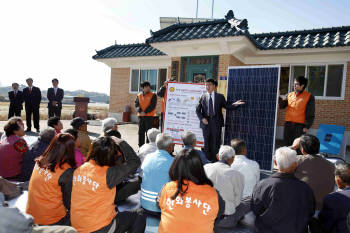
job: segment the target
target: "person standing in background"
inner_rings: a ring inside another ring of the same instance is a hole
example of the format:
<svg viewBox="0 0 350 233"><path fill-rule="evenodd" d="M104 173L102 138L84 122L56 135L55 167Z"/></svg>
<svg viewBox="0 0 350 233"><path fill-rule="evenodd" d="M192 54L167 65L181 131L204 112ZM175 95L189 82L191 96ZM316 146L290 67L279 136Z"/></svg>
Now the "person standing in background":
<svg viewBox="0 0 350 233"><path fill-rule="evenodd" d="M19 84L17 83L12 83L12 85L13 91L8 92L8 95L10 102L8 117L8 119L9 119L14 116L16 116L20 117L21 115L21 111L23 108L23 100L24 102L23 96L23 92L18 90L19 86Z"/></svg>
<svg viewBox="0 0 350 233"><path fill-rule="evenodd" d="M47 97L49 101L48 106L48 114L49 118L54 116L61 117L62 102L64 95L64 90L60 88L58 88L59 81L56 78L52 80L53 87L48 89L47 93Z"/></svg>
<svg viewBox="0 0 350 233"><path fill-rule="evenodd" d="M291 145L295 139L308 132L312 125L315 117L315 97L310 93L305 90L309 80L302 76L300 76L294 79L294 91L287 94L285 99L279 98L279 106L281 110L287 107L285 118L284 133L284 142L285 146ZM277 94L280 96L280 93Z"/></svg>
<svg viewBox="0 0 350 233"><path fill-rule="evenodd" d="M163 132L163 123L165 114L166 102L166 94L169 81L172 82L172 81L176 81L176 79L177 78L173 77L169 80L165 81L162 87L158 90L157 95L158 96L162 98L162 109L160 122L161 128L161 132Z"/></svg>
<svg viewBox="0 0 350 233"><path fill-rule="evenodd" d="M147 81L141 83L142 92L139 93L136 98L135 103L135 108L137 109L139 121L138 125L139 127L138 133L139 137L139 138L138 144L140 148L145 142L145 135L147 131L153 127L153 123L154 117L156 110L157 99L157 95L152 92L151 90L150 83ZM147 140L147 144L149 142L148 138Z"/></svg>
<svg viewBox="0 0 350 233"><path fill-rule="evenodd" d="M27 127L26 132L30 132L31 130L31 116L33 113L33 119L34 127L39 134L40 130L39 121L40 117L39 112L41 100L42 97L40 88L33 86L33 79L29 77L26 81L28 85L28 87L24 88L23 91L23 95L25 104L26 116L26 121Z"/></svg>

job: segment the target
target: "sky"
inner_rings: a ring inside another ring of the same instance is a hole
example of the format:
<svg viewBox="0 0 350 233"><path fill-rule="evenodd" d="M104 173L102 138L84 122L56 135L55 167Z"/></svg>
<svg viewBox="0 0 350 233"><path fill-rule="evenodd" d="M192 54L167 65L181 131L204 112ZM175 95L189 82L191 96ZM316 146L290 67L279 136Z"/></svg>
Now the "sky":
<svg viewBox="0 0 350 233"><path fill-rule="evenodd" d="M55 78L59 79L61 87L67 90L78 90L95 91L109 94L110 76L110 68L104 64L91 59L96 50L100 50L114 44L143 43L150 35L150 29L156 32L160 28L159 17L195 17L196 9L196 0L29 0L18 0L10 1L0 0L0 86L6 86L14 82L25 84L25 79L29 77L33 78L34 84L42 89L46 89L51 86L51 80ZM285 31L337 26L350 26L350 0L247 0L243 1L231 0L214 0L214 18L222 18L232 8L236 18L247 19L250 33ZM210 18L212 0L199 0L198 18Z"/></svg>

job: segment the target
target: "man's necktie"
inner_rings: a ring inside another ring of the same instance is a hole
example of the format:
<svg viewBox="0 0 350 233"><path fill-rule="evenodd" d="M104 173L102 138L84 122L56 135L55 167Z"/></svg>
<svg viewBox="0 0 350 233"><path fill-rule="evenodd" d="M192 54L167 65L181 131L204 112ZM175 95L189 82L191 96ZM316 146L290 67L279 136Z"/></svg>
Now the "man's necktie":
<svg viewBox="0 0 350 233"><path fill-rule="evenodd" d="M213 103L213 101L210 93L209 104L209 115L210 117L214 116Z"/></svg>

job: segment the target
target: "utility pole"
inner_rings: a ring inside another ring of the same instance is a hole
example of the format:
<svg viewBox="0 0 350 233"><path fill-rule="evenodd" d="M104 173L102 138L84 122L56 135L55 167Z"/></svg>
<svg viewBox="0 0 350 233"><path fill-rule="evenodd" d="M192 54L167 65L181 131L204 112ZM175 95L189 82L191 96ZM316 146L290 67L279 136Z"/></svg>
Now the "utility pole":
<svg viewBox="0 0 350 233"><path fill-rule="evenodd" d="M213 15L214 7L214 0L212 0L212 10L211 19L213 19ZM197 1L198 3L198 0Z"/></svg>
<svg viewBox="0 0 350 233"><path fill-rule="evenodd" d="M198 1L200 0L197 0L196 9L196 20L198 17Z"/></svg>

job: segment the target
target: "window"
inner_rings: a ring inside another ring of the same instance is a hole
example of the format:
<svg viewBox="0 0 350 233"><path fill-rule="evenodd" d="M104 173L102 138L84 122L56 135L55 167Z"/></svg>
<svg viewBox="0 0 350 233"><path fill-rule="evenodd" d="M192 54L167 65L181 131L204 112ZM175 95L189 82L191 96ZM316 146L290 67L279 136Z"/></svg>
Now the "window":
<svg viewBox="0 0 350 233"><path fill-rule="evenodd" d="M164 83L167 79L167 69L159 69L158 82L158 88L160 88Z"/></svg>
<svg viewBox="0 0 350 233"><path fill-rule="evenodd" d="M289 91L293 90L294 79L299 76L304 76L308 78L308 84L306 90L313 94L315 97L322 98L343 98L343 96L345 85L343 85L344 79L344 70L345 64L324 64L320 65L292 65L287 72L287 67L281 67L280 82L280 90L282 95L285 94L286 90L285 86L287 82L286 79L286 73L290 71L289 87Z"/></svg>
<svg viewBox="0 0 350 233"><path fill-rule="evenodd" d="M282 95L286 95L288 93L289 79L290 67L281 67L280 80L280 94Z"/></svg>
<svg viewBox="0 0 350 233"><path fill-rule="evenodd" d="M132 70L131 83L131 92L138 92L139 84L139 70Z"/></svg>
<svg viewBox="0 0 350 233"><path fill-rule="evenodd" d="M315 96L324 96L324 89L325 77L325 73L326 67L324 66L308 66L307 69L307 77L308 79L307 90Z"/></svg>
<svg viewBox="0 0 350 233"><path fill-rule="evenodd" d="M146 81L150 82L152 91L156 92L159 86L163 85L163 84L166 79L167 69L138 69L132 69L130 81L131 81L130 86L130 92L140 92L141 90L140 83Z"/></svg>
<svg viewBox="0 0 350 233"><path fill-rule="evenodd" d="M327 76L328 80L326 90L326 96L335 97L341 97L342 93L341 94L343 79L342 81L343 77L344 65L328 65L328 71Z"/></svg>

